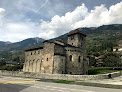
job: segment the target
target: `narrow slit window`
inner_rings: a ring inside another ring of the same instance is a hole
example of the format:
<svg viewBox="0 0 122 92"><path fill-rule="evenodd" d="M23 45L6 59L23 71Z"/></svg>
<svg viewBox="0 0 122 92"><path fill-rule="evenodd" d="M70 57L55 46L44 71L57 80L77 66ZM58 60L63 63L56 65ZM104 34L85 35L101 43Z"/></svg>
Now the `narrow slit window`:
<svg viewBox="0 0 122 92"><path fill-rule="evenodd" d="M47 60L48 62L48 57Z"/></svg>
<svg viewBox="0 0 122 92"><path fill-rule="evenodd" d="M72 55L70 55L69 58L70 61L72 61Z"/></svg>
<svg viewBox="0 0 122 92"><path fill-rule="evenodd" d="M81 57L79 55L78 60L78 62L81 62Z"/></svg>
<svg viewBox="0 0 122 92"><path fill-rule="evenodd" d="M32 56L32 51L31 54Z"/></svg>

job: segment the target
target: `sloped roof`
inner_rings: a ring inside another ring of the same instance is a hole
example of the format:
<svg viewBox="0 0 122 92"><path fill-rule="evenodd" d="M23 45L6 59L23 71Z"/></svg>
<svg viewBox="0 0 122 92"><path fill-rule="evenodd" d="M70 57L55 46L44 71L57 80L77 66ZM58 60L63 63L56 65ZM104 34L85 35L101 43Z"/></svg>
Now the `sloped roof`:
<svg viewBox="0 0 122 92"><path fill-rule="evenodd" d="M121 49L122 47L113 47L113 49Z"/></svg>
<svg viewBox="0 0 122 92"><path fill-rule="evenodd" d="M76 29L72 31L67 34L67 36L73 35L76 34L80 34L84 36L88 36L80 31L78 30L80 29Z"/></svg>
<svg viewBox="0 0 122 92"><path fill-rule="evenodd" d="M103 56L105 55L102 55L98 56L98 59L105 57Z"/></svg>
<svg viewBox="0 0 122 92"><path fill-rule="evenodd" d="M33 48L25 50L26 51L31 51L41 49L43 49L43 47L39 47L37 48Z"/></svg>

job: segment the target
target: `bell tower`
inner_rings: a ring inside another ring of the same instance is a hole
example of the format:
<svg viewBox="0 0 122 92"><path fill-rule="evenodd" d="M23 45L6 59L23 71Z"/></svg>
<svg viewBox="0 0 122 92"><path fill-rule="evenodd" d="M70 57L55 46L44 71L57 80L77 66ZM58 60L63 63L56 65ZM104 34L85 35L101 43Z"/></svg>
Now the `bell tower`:
<svg viewBox="0 0 122 92"><path fill-rule="evenodd" d="M80 48L85 47L86 35L82 33L79 29L76 29L67 34L68 38L67 44L69 44L73 46L78 47Z"/></svg>

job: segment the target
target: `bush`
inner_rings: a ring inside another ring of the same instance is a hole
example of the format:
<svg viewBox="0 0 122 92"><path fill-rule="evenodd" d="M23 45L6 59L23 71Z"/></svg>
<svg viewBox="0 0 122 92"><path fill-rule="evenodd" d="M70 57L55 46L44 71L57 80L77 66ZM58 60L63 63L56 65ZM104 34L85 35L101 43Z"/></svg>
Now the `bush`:
<svg viewBox="0 0 122 92"><path fill-rule="evenodd" d="M5 65L0 68L2 70L15 71L16 71L23 68L23 65L20 65L8 66Z"/></svg>
<svg viewBox="0 0 122 92"><path fill-rule="evenodd" d="M1 61L0 63L0 67L7 64L6 63L5 61Z"/></svg>

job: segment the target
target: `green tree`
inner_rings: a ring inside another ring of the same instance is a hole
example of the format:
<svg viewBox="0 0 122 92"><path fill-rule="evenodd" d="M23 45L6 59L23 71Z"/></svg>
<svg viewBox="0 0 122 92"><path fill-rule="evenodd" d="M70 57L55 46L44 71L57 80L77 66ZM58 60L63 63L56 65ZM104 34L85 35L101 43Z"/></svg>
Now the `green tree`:
<svg viewBox="0 0 122 92"><path fill-rule="evenodd" d="M118 57L120 56L115 53L111 52L111 53L106 54L103 59L103 66L108 67L118 67L122 64L121 59L122 58Z"/></svg>
<svg viewBox="0 0 122 92"><path fill-rule="evenodd" d="M0 63L0 67L6 65L6 62L5 61L1 61Z"/></svg>
<svg viewBox="0 0 122 92"><path fill-rule="evenodd" d="M20 62L20 58L18 57L17 57L13 59L13 61Z"/></svg>
<svg viewBox="0 0 122 92"><path fill-rule="evenodd" d="M96 61L95 57L90 57L89 60L89 64L90 68L91 66L95 66L96 65Z"/></svg>

